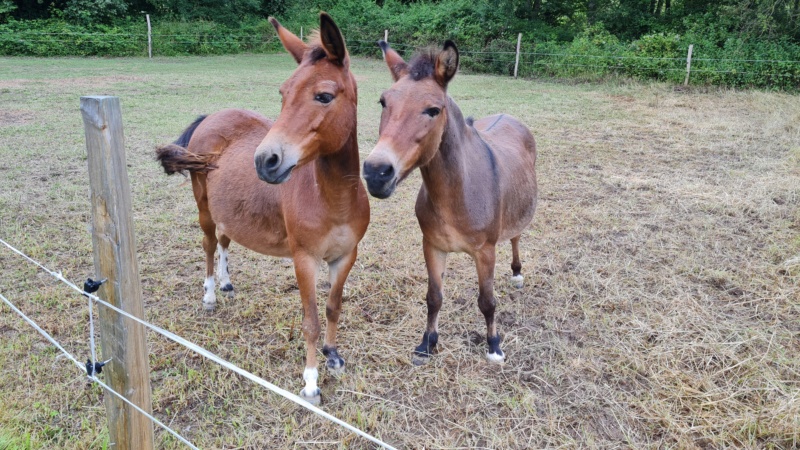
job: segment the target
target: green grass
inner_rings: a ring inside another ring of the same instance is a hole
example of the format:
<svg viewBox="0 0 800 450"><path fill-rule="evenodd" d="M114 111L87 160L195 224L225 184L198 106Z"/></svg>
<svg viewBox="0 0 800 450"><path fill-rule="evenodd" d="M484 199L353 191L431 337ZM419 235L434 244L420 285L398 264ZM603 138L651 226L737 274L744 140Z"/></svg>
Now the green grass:
<svg viewBox="0 0 800 450"><path fill-rule="evenodd" d="M800 440L800 239L800 98L787 94L702 88L685 90L664 84L641 84L617 80L607 84L571 84L458 74L449 91L467 116L506 112L528 124L539 142L540 209L520 244L527 287L508 289L510 249L501 245L497 270L498 323L509 362L498 368L483 361L485 325L478 310L475 268L464 254L449 257L440 327L440 353L425 367L412 367L409 357L424 328L426 279L413 203L421 178L412 175L389 201L371 200L372 220L347 286L338 342L348 370L340 380L321 372L324 409L401 448L631 447L636 448L794 448ZM295 393L302 389L303 347L300 304L290 263L232 246L231 275L238 294L232 301L220 297L216 313L204 314L201 305L204 258L191 188L179 177L167 178L153 160L154 146L174 140L197 115L229 107L251 108L273 118L279 113L278 88L295 64L284 54L142 59L50 59L0 58L0 236L76 282L94 274L83 128L78 108L81 95L109 94L121 99L146 318ZM372 448L364 441L152 333L148 335L155 415L202 448ZM102 392L4 305L0 312L0 448L103 448L108 445ZM81 360L89 356L86 302L6 250L0 249L0 290ZM380 61L354 59L353 66L359 85L359 142L363 158L376 142L380 95L391 79ZM158 448L183 448L168 434L157 431Z"/></svg>

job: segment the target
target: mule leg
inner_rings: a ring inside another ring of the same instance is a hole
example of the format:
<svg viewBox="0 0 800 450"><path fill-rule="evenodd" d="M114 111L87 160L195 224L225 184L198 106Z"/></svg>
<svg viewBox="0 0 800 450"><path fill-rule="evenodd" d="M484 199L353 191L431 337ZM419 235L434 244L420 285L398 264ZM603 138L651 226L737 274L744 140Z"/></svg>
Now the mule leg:
<svg viewBox="0 0 800 450"><path fill-rule="evenodd" d="M486 356L489 362L498 363L504 362L505 356L500 347L500 338L497 332L494 318L495 314L496 300L493 293L494 271L496 256L494 245L487 244L478 252L474 255L479 281L479 292L478 305L485 318L487 327L487 341L489 350Z"/></svg>
<svg viewBox="0 0 800 450"><path fill-rule="evenodd" d="M428 289L426 297L427 309L427 325L420 345L416 347L411 361L416 365L426 364L435 349L438 342L438 316L442 303L443 298L442 287L442 280L446 264L447 253L436 248L427 241L423 239L423 249L428 275Z"/></svg>
<svg viewBox="0 0 800 450"><path fill-rule="evenodd" d="M231 240L228 236L221 234L218 239L219 265L217 270L221 291L225 293L231 299L234 295L234 289L231 283L230 278L228 260L229 251L228 250Z"/></svg>
<svg viewBox="0 0 800 450"><path fill-rule="evenodd" d="M200 226L204 233L203 245L206 255L206 277L204 283L204 289L203 306L206 311L213 311L216 307L215 285L214 274L214 261L215 253L218 242L215 231L216 227L212 219L208 209L201 209L199 216Z"/></svg>
<svg viewBox="0 0 800 450"><path fill-rule="evenodd" d="M524 285L524 278L521 273L522 264L520 260L518 247L519 241L521 234L511 239L512 255L512 261L511 265L512 271L512 276L510 280L511 285L516 288L522 288Z"/></svg>
<svg viewBox="0 0 800 450"><path fill-rule="evenodd" d="M206 175L192 172L191 177L193 191L199 211L199 224L204 233L203 245L206 255L206 277L203 285L204 289L203 306L206 311L213 311L216 306L215 286L214 277L214 256L217 244L216 229L216 225L213 221L208 205L206 185Z"/></svg>
<svg viewBox="0 0 800 450"><path fill-rule="evenodd" d="M303 399L314 405L318 405L321 400L320 391L317 384L318 377L316 345L320 334L320 328L316 298L316 281L319 264L315 258L307 254L299 253L293 255L295 271L302 302L303 312L302 329L306 342L306 364L303 374L305 386L299 394Z"/></svg>
<svg viewBox="0 0 800 450"><path fill-rule="evenodd" d="M336 341L338 323L342 302L343 288L349 273L356 259L357 253L357 249L354 248L352 252L329 264L329 278L331 286L330 292L326 306L326 311L327 325L324 344L322 349L323 353L326 357L326 365L329 372L334 375L339 375L344 372L345 362L338 353Z"/></svg>

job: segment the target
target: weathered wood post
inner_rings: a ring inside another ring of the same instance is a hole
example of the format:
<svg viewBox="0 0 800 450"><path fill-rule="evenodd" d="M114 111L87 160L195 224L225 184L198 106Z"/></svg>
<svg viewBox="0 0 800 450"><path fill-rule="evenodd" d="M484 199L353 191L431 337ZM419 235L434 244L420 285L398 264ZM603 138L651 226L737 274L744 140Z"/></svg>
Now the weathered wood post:
<svg viewBox="0 0 800 450"><path fill-rule="evenodd" d="M516 56L514 72L514 77L516 80L518 73L518 68L519 64L520 52L522 33L518 33L518 39L516 49Z"/></svg>
<svg viewBox="0 0 800 450"><path fill-rule="evenodd" d="M686 78L685 76L684 86L688 85L690 74L691 61L693 49L693 44L690 44L688 51L687 57Z"/></svg>
<svg viewBox="0 0 800 450"><path fill-rule="evenodd" d="M388 29L385 29L384 38L384 42L387 42L388 44Z"/></svg>
<svg viewBox="0 0 800 450"><path fill-rule="evenodd" d="M148 31L148 54L149 58L152 58L152 47L151 30L151 26L149 14L146 14L147 27Z"/></svg>
<svg viewBox="0 0 800 450"><path fill-rule="evenodd" d="M132 221L130 191L127 172L119 97L101 96L81 97L80 106L84 124L88 158L93 224L92 230L96 276L107 279L98 292L98 296L117 307L137 317L144 318L135 238ZM152 412L148 354L143 326L102 306L99 311L102 354L102 359L112 361L103 369L106 384L148 413ZM105 395L110 441L114 450L153 450L153 425L150 420L113 395Z"/></svg>

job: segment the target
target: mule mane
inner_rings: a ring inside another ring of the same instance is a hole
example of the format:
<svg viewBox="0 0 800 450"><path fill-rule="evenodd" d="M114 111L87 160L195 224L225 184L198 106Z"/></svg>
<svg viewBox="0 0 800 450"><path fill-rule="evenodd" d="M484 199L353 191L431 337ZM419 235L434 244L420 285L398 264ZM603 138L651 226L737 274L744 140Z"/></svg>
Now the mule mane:
<svg viewBox="0 0 800 450"><path fill-rule="evenodd" d="M435 67L435 62L440 50L433 48L428 49L425 49L414 55L409 64L409 75L415 82L433 76Z"/></svg>

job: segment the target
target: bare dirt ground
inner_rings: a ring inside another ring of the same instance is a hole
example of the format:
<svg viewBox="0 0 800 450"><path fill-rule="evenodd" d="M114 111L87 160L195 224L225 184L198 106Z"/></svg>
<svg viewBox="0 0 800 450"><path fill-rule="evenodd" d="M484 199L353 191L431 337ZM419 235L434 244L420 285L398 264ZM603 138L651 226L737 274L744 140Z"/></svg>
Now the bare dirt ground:
<svg viewBox="0 0 800 450"><path fill-rule="evenodd" d="M540 209L521 242L525 288L509 288L510 245L501 246L497 270L498 321L508 362L500 367L485 362L485 324L476 304L477 282L473 264L464 254L449 257L440 327L440 352L427 366L413 367L410 355L424 328L426 277L413 205L420 177L409 177L391 200L371 200L372 221L347 285L338 343L348 371L338 380L320 371L324 409L399 448L796 448L800 443L800 98L788 94L610 81L605 84L575 84L458 74L449 91L467 116L506 112L528 124L539 142ZM153 160L154 146L173 140L197 115L236 105L276 117L279 107L277 88L294 67L288 55L158 59L0 59L0 236L75 282L93 274L86 160L78 96L110 93L121 97L146 318L291 391L300 391L304 356L299 298L291 263L231 246L231 278L238 292L233 300L218 296L218 311L208 315L201 308L204 257L191 188L179 177L167 178ZM148 334L156 416L202 448L373 448L371 444L156 335ZM0 309L0 448L104 448L108 446L101 389L86 386L85 377L4 305ZM8 251L0 248L0 290L80 359L88 357L88 315L85 301ZM380 61L356 60L353 69L359 80L359 136L364 157L377 139L380 94L391 78ZM157 430L158 448L182 448L171 436ZM319 295L328 288L322 275Z"/></svg>

